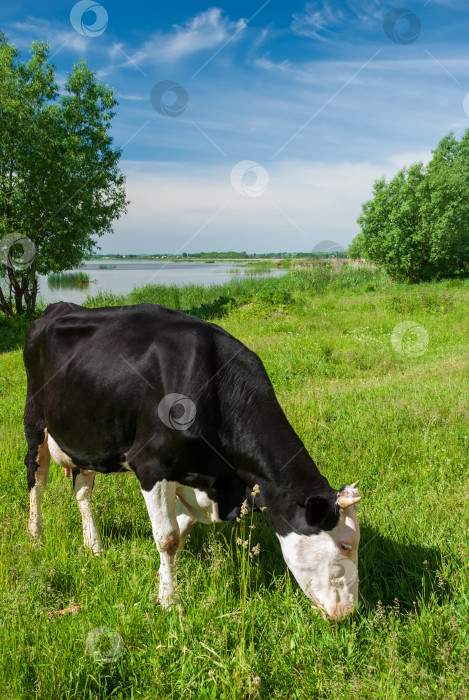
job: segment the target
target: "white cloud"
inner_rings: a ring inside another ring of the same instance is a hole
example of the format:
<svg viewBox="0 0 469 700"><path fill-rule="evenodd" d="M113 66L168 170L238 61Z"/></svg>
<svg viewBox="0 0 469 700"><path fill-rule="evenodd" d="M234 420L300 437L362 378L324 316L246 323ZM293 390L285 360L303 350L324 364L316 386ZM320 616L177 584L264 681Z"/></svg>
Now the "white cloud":
<svg viewBox="0 0 469 700"><path fill-rule="evenodd" d="M287 58L279 62L275 62L271 60L268 56L260 56L253 59L252 63L255 67L266 70L273 71L286 72L290 73L297 70Z"/></svg>
<svg viewBox="0 0 469 700"><path fill-rule="evenodd" d="M388 180L401 167L426 158L429 154L412 152L397 154L376 165L366 162L344 162L333 164L316 161L285 161L268 163L269 184L265 193L257 198L244 198L231 187L230 173L234 163L203 168L197 165L139 161L125 161L121 164L127 175L127 193L131 202L128 215L115 224L116 235L103 237L100 244L104 252L126 252L185 251L236 249L257 252L279 250L310 250L321 241L330 239L346 247L359 230L356 221L362 204L371 197L373 181L384 175Z"/></svg>
<svg viewBox="0 0 469 700"><path fill-rule="evenodd" d="M116 96L118 100L139 101L147 101L148 97L146 96L130 94L121 93L117 92Z"/></svg>
<svg viewBox="0 0 469 700"><path fill-rule="evenodd" d="M51 54L59 50L68 50L77 52L81 55L86 54L88 48L93 40L79 34L71 28L67 29L57 23L53 23L44 19L32 17L28 17L26 20L9 24L6 30L9 40L21 49L26 49L30 47L32 41L40 39L49 42L51 49Z"/></svg>
<svg viewBox="0 0 469 700"><path fill-rule="evenodd" d="M339 9L335 8L326 0L326 2L307 2L304 13L297 13L293 14L292 30L295 34L309 37L323 39L324 37L318 33L324 30L328 30L344 21L344 13Z"/></svg>
<svg viewBox="0 0 469 700"><path fill-rule="evenodd" d="M430 2L452 9L460 9L467 10L467 0L430 0Z"/></svg>
<svg viewBox="0 0 469 700"><path fill-rule="evenodd" d="M381 21L386 13L385 6L390 4L386 2L377 2L377 0L347 0L340 9L328 0L312 0L306 3L304 11L299 13L294 13L292 17L292 30L295 34L322 40L332 37L338 32L359 24L366 29Z"/></svg>
<svg viewBox="0 0 469 700"><path fill-rule="evenodd" d="M245 20L241 19L236 22L231 22L223 16L220 8L213 7L188 20L184 25L174 25L173 31L167 34L157 32L138 50L132 55L132 62L144 65L153 62L163 62L172 63L198 51L216 48L230 37L242 31L247 25Z"/></svg>
<svg viewBox="0 0 469 700"><path fill-rule="evenodd" d="M390 156L386 159L389 164L396 169L396 171L414 164L421 162L425 165L432 159L432 152L428 149L423 151L415 151L403 153L397 153Z"/></svg>

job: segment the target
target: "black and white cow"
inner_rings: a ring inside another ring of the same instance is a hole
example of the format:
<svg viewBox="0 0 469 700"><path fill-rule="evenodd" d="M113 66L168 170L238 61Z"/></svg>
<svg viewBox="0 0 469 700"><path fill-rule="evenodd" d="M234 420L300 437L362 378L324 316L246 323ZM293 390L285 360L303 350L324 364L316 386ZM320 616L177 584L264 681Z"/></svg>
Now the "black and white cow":
<svg viewBox="0 0 469 700"><path fill-rule="evenodd" d="M152 524L153 535L160 555L159 601L168 607L174 598L176 558L195 521L207 523L238 518L244 501L252 508L254 486L260 487L254 506L265 507L265 516L279 539L286 562L306 595L331 617L338 619L352 612L358 596L357 552L360 534L354 505L360 500L355 484L335 491L319 471L283 413L266 372L258 356L220 327L155 304L92 309L62 302L49 306L27 332L24 355L27 378L27 394L24 421L28 450L26 458L30 496L30 533L35 538L43 533L41 502L48 478L50 456L70 474L83 521L84 543L98 555L102 548L90 504L95 473L134 472L139 481Z"/></svg>

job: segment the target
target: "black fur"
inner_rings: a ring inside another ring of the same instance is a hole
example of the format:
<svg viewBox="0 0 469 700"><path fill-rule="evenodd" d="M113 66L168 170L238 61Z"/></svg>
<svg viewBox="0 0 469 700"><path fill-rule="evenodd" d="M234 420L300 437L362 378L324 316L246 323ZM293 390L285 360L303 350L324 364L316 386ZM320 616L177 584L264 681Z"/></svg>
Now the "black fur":
<svg viewBox="0 0 469 700"><path fill-rule="evenodd" d="M39 465L37 461L38 447L45 441L45 424L44 419L37 415L36 410L37 405L31 397L33 395L28 386L28 390L24 414L23 418L25 434L28 446L28 451L25 458L25 464L27 467L27 481L29 491L35 484L35 475Z"/></svg>
<svg viewBox="0 0 469 700"><path fill-rule="evenodd" d="M146 304L136 306L88 309L72 304L59 303L49 306L27 332L24 355L28 379L28 394L24 418L28 452L28 484L45 426L64 452L70 456L76 466L104 473L120 470L124 460L133 468L144 490L150 490L157 481L166 479L202 489L219 504L220 518L230 520L238 516L244 499L252 503L251 491L256 483L261 489L255 500L256 506L267 506L266 514L274 530L282 534L293 530L306 534L333 527L338 522L337 491L331 488L307 453L279 405L262 362L252 351L219 327L162 306ZM196 406L195 422L185 431L165 426L158 414L158 406L165 395L173 393L187 396Z"/></svg>

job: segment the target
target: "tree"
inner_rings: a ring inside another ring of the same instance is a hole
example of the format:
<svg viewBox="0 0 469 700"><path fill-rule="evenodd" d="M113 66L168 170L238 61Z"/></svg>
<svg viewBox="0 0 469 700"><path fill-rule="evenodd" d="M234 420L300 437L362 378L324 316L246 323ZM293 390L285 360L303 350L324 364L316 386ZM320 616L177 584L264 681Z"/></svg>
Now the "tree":
<svg viewBox="0 0 469 700"><path fill-rule="evenodd" d="M382 178L374 183L373 198L362 206L362 213L358 219L361 231L349 247L349 257L363 257L384 267L391 277L400 281L418 282L446 277L469 276L469 129L458 142L451 133L443 139L433 153L433 158L426 167L421 163L403 169L388 183Z"/></svg>
<svg viewBox="0 0 469 700"><path fill-rule="evenodd" d="M34 312L38 290L38 275L64 271L80 264L85 256L91 254L96 243L95 238L112 231L112 222L127 210L123 176L117 167L121 151L113 146L110 127L117 101L111 88L99 82L83 60L77 63L69 75L63 91L59 92L54 76L54 67L48 63L48 46L43 42L33 42L30 61L20 62L18 51L0 34L0 273L7 281L7 290L0 289L0 310L7 314Z"/></svg>
<svg viewBox="0 0 469 700"><path fill-rule="evenodd" d="M363 237L361 233L355 236L355 237L349 245L347 249L347 257L350 259L359 259L364 258L363 243Z"/></svg>

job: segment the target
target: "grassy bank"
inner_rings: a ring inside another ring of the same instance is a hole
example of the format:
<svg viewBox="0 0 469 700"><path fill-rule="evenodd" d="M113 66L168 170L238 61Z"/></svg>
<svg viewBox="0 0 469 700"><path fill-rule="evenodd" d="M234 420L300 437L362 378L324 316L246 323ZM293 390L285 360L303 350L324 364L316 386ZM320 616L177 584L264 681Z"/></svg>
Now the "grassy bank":
<svg viewBox="0 0 469 700"><path fill-rule="evenodd" d="M45 543L34 547L26 534L28 503L23 462L25 449L21 420L26 386L20 350L24 328L2 319L0 326L0 418L2 427L0 484L2 609L0 685L3 698L48 698L222 698L468 698L469 532L468 492L469 283L453 282L413 286L395 285L375 270L329 263L294 269L282 278L236 280L219 287L145 287L124 298L102 296L88 301L94 305L154 301L215 321L255 350L264 362L286 414L320 468L335 488L359 478L363 499L359 512L362 535L360 550L361 610L341 623L325 621L317 615L286 569L277 543L260 516L254 516L254 531L242 523L196 527L180 560L179 583L182 609L165 612L156 605L158 557L144 503L134 478L97 476L95 498L97 521L107 552L97 559L82 549L81 524L71 484L54 465L44 501ZM99 627L112 628L123 640L110 664L100 661ZM250 548L260 541L260 555L251 557L237 542L242 526L251 534ZM77 606L76 613L48 614Z"/></svg>

